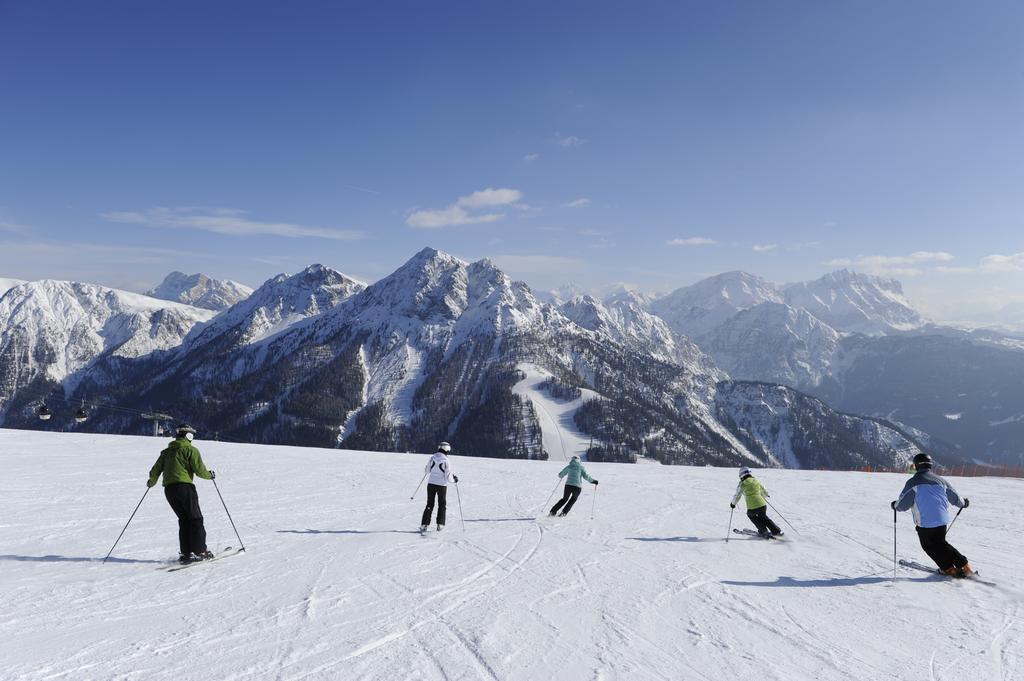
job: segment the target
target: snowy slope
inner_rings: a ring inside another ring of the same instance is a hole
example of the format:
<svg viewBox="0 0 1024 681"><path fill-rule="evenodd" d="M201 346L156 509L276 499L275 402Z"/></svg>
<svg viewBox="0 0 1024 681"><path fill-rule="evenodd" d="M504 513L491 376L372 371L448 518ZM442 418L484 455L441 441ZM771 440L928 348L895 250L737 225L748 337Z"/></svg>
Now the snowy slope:
<svg viewBox="0 0 1024 681"><path fill-rule="evenodd" d="M571 400L559 399L548 394L540 385L546 380L552 378L551 374L540 367L524 362L516 367L525 374L525 378L513 387L513 392L529 399L536 409L537 419L542 431L544 448L550 459L565 461L575 455L585 458L586 451L591 442L591 438L579 430L572 419L576 411L585 401L598 397L595 392L588 390L581 390L581 396Z"/></svg>
<svg viewBox="0 0 1024 681"><path fill-rule="evenodd" d="M1020 588L955 582L902 568L893 585L891 515L888 504L904 483L901 475L772 470L761 474L776 507L802 532L786 542L724 541L735 470L589 463L600 490L587 486L575 510L564 520L532 519L554 487L562 463L452 458L462 483L450 500L448 529L423 538L413 533L424 499L409 500L427 458L423 455L385 454L198 442L249 550L243 555L169 574L155 569L176 553L176 522L158 489L150 492L107 565L99 563L143 494L145 474L165 440L111 436L59 435L0 430L0 464L5 472L5 492L0 497L0 569L5 600L0 623L1 676L12 679L429 680L723 679L909 681L977 679L1009 681L1024 677L1024 605ZM1021 495L1023 481L979 478L952 480L972 502L951 537L989 580L1009 586L1017 579L1024 516L1008 511L1005 501ZM212 546L238 543L210 482L197 482ZM906 513L897 526L900 556L924 560ZM458 497L465 515L465 532L459 524Z"/></svg>

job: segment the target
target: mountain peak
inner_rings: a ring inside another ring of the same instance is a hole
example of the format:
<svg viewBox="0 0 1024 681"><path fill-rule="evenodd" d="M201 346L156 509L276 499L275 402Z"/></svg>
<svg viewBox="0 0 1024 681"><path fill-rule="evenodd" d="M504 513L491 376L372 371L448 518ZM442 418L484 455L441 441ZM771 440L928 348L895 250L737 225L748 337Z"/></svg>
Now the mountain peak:
<svg viewBox="0 0 1024 681"><path fill-rule="evenodd" d="M804 308L814 316L840 331L865 333L871 335L916 328L923 324L924 320L905 297L901 283L897 280L841 269L827 274L814 281L792 284L784 289L785 301L791 305Z"/></svg>
<svg viewBox="0 0 1024 681"><path fill-rule="evenodd" d="M652 303L651 310L663 318L673 330L687 335L698 336L716 327L737 312L765 302L782 302L782 297L778 287L765 279L740 270L734 270L704 279L690 286L679 289Z"/></svg>
<svg viewBox="0 0 1024 681"><path fill-rule="evenodd" d="M216 311L223 311L252 294L252 289L242 284L228 280L217 280L199 272L190 276L176 270L167 275L161 284L145 294L151 297L190 305Z"/></svg>

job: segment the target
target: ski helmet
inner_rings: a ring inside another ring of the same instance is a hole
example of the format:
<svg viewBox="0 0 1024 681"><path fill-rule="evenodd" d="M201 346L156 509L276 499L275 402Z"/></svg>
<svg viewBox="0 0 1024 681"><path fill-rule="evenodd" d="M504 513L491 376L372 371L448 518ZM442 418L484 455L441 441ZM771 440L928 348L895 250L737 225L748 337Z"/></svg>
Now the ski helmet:
<svg viewBox="0 0 1024 681"><path fill-rule="evenodd" d="M916 455L913 460L914 467L917 471L932 469L933 461L929 454L923 452Z"/></svg>
<svg viewBox="0 0 1024 681"><path fill-rule="evenodd" d="M742 479L746 477L751 475L751 472L749 468L745 467L741 467L739 471L739 478Z"/></svg>
<svg viewBox="0 0 1024 681"><path fill-rule="evenodd" d="M196 432L194 428L189 425L184 423L178 425L176 433L176 437L186 437L189 441L193 440Z"/></svg>
<svg viewBox="0 0 1024 681"><path fill-rule="evenodd" d="M451 445L447 442L441 442L438 447L438 451L443 452L447 454L451 449Z"/></svg>

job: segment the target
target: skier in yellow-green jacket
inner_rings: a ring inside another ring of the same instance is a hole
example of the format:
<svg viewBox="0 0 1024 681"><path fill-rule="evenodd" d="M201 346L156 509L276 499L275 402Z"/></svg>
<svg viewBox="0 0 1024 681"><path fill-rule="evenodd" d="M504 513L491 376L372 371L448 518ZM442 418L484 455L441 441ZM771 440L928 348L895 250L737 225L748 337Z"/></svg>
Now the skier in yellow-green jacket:
<svg viewBox="0 0 1024 681"><path fill-rule="evenodd" d="M213 554L207 549L205 527L193 476L211 480L215 478L214 471L207 470L199 451L192 443L196 431L188 424L180 424L177 429L176 438L162 452L150 472L147 487L154 487L162 474L165 497L179 521L179 562L184 563L213 558Z"/></svg>
<svg viewBox="0 0 1024 681"><path fill-rule="evenodd" d="M735 494L729 506L734 509L741 495L745 498L747 509L747 516L756 527L759 535L763 537L780 536L785 533L767 516L767 503L766 498L770 496L766 489L752 474L748 468L744 467L739 470L739 481Z"/></svg>

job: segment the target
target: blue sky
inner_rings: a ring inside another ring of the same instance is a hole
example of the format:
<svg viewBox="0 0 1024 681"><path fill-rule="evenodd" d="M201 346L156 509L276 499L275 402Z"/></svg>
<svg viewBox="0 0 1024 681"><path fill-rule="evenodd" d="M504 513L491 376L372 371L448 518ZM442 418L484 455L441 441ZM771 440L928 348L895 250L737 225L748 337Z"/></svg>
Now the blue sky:
<svg viewBox="0 0 1024 681"><path fill-rule="evenodd" d="M540 290L571 281L588 288L624 281L649 290L668 290L725 270L744 269L780 282L811 278L841 266L900 277L914 300L939 317L969 317L1024 298L1024 5L1014 2L634 2L336 2L0 2L0 277L77 279L142 291L175 269L258 284L270 276L320 262L369 281L386 275L426 244L469 259L487 257Z"/></svg>

